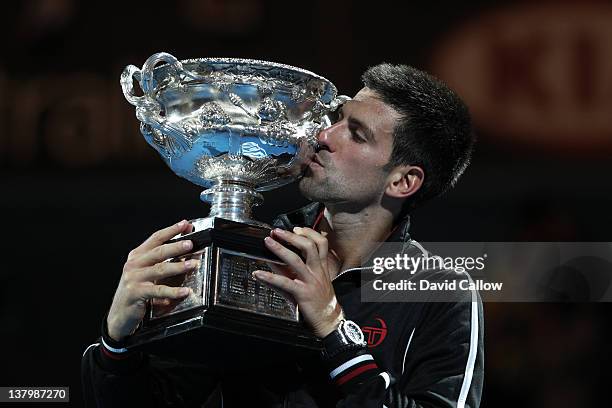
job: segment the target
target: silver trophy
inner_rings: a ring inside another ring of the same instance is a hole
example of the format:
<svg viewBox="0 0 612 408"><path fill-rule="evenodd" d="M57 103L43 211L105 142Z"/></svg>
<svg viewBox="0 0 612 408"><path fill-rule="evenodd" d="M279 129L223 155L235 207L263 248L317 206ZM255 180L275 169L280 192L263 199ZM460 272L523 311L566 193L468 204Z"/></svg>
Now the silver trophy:
<svg viewBox="0 0 612 408"><path fill-rule="evenodd" d="M328 115L349 98L337 95L336 87L323 77L299 68L265 61L227 58L204 58L179 61L169 53L157 53L148 58L141 69L129 64L121 74L121 85L126 99L135 107L142 135L176 174L206 189L199 197L212 205L208 217L192 220L195 232L173 239L191 239L194 243L194 252L185 257L200 260L199 270L164 281L166 285L191 287L193 293L184 300L167 305L150 302L147 314L141 326L129 341L136 346L202 327L210 328L308 347L316 347L314 339L301 325L297 306L293 300L255 280L250 274L257 269L268 269L269 262L281 262L263 245L263 238L269 235L271 227L252 218L252 207L263 202L261 193L295 181L303 172L313 156L318 132L331 124ZM134 88L136 81L143 94L137 97Z"/></svg>

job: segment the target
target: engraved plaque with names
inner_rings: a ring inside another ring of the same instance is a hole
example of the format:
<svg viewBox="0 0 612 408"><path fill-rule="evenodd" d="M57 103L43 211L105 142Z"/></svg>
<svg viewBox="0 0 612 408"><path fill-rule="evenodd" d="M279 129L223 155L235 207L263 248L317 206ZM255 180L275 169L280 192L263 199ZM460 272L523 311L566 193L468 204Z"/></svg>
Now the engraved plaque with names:
<svg viewBox="0 0 612 408"><path fill-rule="evenodd" d="M298 321L298 313L297 306L294 301L287 298L275 290L252 278L252 272L256 270L271 270L265 260L249 256L245 254L224 249L218 249L217 268L218 273L215 300L215 305L271 316L285 320Z"/></svg>

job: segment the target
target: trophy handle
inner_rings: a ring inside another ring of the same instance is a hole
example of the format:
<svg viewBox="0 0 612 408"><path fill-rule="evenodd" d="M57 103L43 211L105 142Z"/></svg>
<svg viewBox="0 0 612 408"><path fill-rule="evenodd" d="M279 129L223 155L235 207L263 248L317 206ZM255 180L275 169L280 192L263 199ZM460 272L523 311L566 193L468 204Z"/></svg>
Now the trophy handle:
<svg viewBox="0 0 612 408"><path fill-rule="evenodd" d="M140 69L133 65L128 65L123 71L120 78L120 82L124 96L128 101L131 104L135 106L141 106L144 102L144 96L137 96L134 92L133 80L136 79L139 84L141 83L141 79L142 77Z"/></svg>
<svg viewBox="0 0 612 408"><path fill-rule="evenodd" d="M345 95L340 95L335 98L327 105L323 104L324 107L327 111L327 113L331 112L335 112L339 107L348 101L349 101L353 98ZM328 114L324 114L321 118L322 123L321 123L324 127L328 127L333 124Z"/></svg>
<svg viewBox="0 0 612 408"><path fill-rule="evenodd" d="M154 69L161 61L170 65L175 73L173 80L180 85L183 78L200 79L200 76L184 69L182 63L169 53L161 52L153 55L146 60L141 70L133 65L128 65L124 70L121 76L120 81L124 95L128 102L137 107L136 115L139 120L173 139L174 143L170 143L165 148L171 153L176 153L180 150L188 150L192 145L191 138L187 136L183 130L165 119L161 114L163 108L155 98L157 84L154 78ZM138 82L143 92L143 96L137 96L134 91L134 78Z"/></svg>
<svg viewBox="0 0 612 408"><path fill-rule="evenodd" d="M152 55L144 63L141 71L142 77L140 84L144 93L152 97L156 87L153 74L155 68L160 62L164 62L170 65L175 73L175 81L177 78L180 84L181 74L191 74L184 70L182 63L174 56L168 53L161 52ZM193 75L186 75L191 76Z"/></svg>
<svg viewBox="0 0 612 408"><path fill-rule="evenodd" d="M143 65L142 70L132 65L128 65L122 73L120 81L124 95L129 102L136 106L140 106L144 103L146 96L154 100L154 93L157 85L154 79L154 69L160 62L164 62L168 64L172 67L175 74L173 79L180 84L182 79L186 78L197 79L202 79L203 77L195 73L185 70L181 62L175 57L169 53L161 52L153 55L147 59ZM134 92L133 80L136 79L144 94L143 96L136 96Z"/></svg>
<svg viewBox="0 0 612 408"><path fill-rule="evenodd" d="M348 101L350 101L352 98L346 95L339 95L330 102L326 107L327 108L331 111L335 111L342 105Z"/></svg>

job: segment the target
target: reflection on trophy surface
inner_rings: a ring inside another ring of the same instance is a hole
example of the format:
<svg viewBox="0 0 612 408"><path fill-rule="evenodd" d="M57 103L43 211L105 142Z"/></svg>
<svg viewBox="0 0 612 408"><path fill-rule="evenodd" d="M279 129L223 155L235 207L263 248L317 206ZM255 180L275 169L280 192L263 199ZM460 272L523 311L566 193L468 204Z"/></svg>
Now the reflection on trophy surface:
<svg viewBox="0 0 612 408"><path fill-rule="evenodd" d="M208 217L192 220L195 230L190 234L175 239L191 239L194 243L194 252L187 257L200 260L200 268L194 272L163 281L166 285L191 287L193 294L180 302L168 305L151 304L143 325L132 337L133 344L145 343L202 326L313 348L314 339L301 328L296 303L257 281L250 274L256 269L268 269L268 262L280 262L264 247L263 238L269 234L270 227L252 218L252 207L263 202L261 191L271 190L296 180L303 172L313 155L318 131L331 124L327 115L348 98L338 95L335 86L323 77L299 68L265 61L223 58L205 58L180 61L168 53L157 53L150 57L140 69L132 65L126 67L121 77L121 84L126 99L135 106L142 133L149 144L156 149L168 166L178 175L204 188L200 198L212 205ZM134 90L135 80L142 90L143 96L137 96Z"/></svg>

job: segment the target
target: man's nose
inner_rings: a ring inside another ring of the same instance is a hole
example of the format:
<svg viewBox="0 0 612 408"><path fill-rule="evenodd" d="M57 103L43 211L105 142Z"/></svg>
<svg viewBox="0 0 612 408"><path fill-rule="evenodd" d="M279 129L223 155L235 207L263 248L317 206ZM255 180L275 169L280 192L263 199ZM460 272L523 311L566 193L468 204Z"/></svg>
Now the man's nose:
<svg viewBox="0 0 612 408"><path fill-rule="evenodd" d="M335 150L333 139L333 134L337 131L338 123L336 123L320 131L317 136L318 147L317 150L325 149L331 152Z"/></svg>

